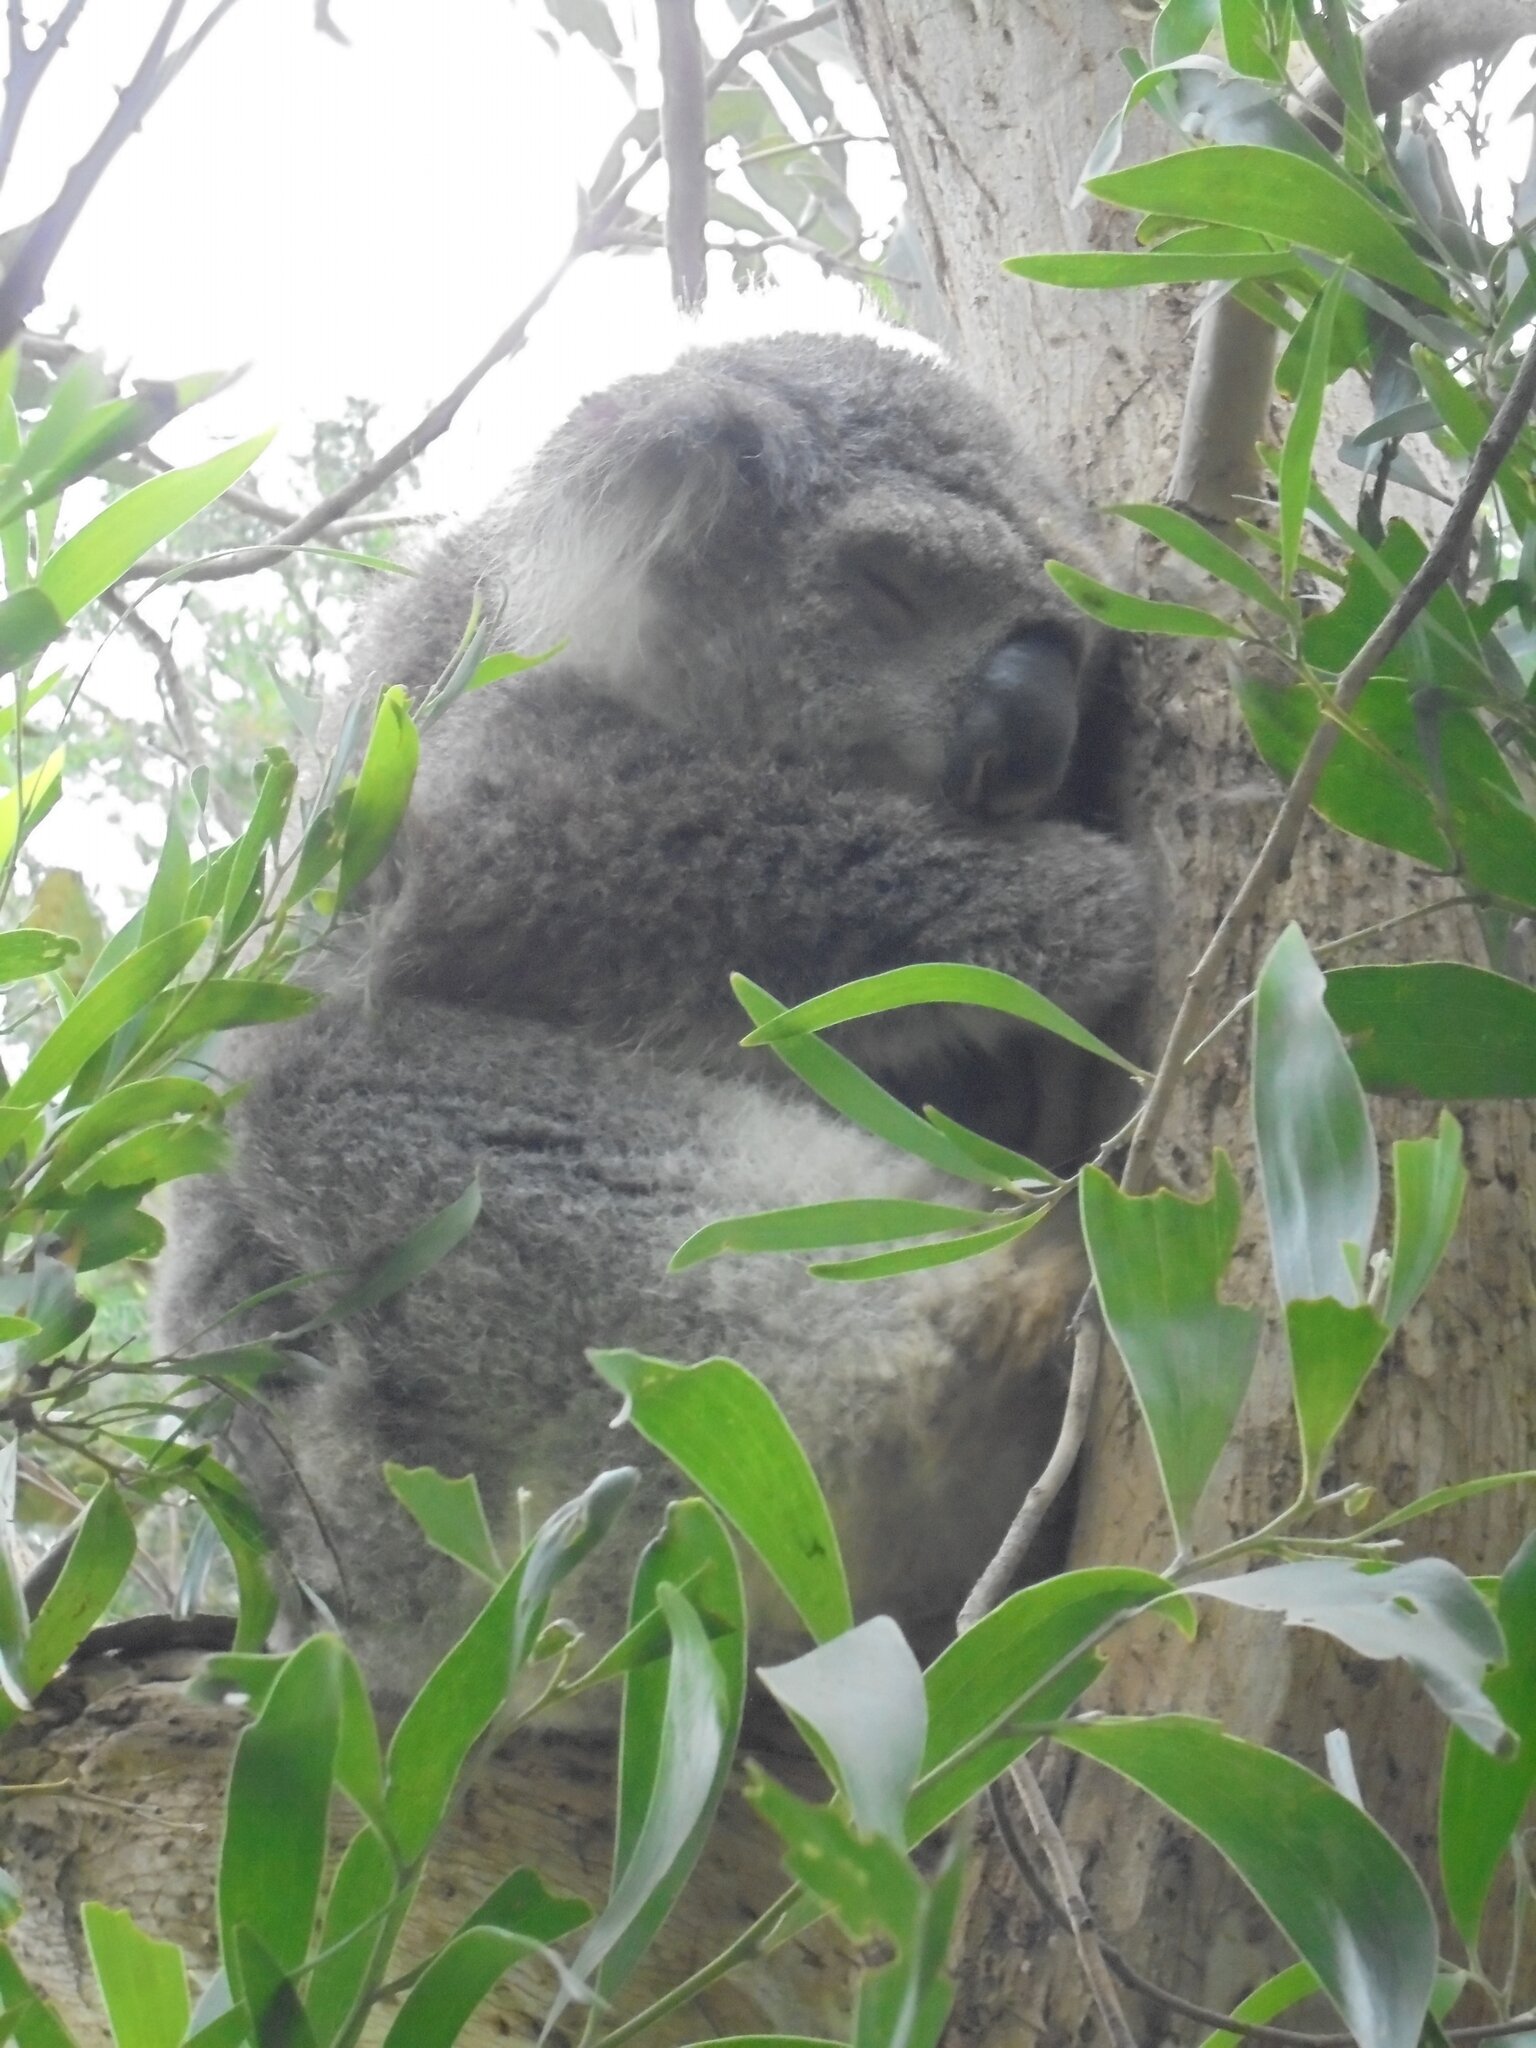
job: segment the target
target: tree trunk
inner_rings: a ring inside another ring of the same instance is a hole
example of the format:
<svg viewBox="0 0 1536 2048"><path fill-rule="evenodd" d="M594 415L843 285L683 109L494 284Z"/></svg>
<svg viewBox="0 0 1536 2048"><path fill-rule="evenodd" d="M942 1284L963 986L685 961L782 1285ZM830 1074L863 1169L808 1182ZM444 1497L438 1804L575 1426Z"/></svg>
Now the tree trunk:
<svg viewBox="0 0 1536 2048"><path fill-rule="evenodd" d="M1071 292L1023 283L999 268L1009 254L1122 243L1127 217L1073 197L1078 171L1126 92L1124 16L1109 4L1060 0L844 0L857 52L888 121L964 366L1006 403L1044 470L1098 505L1162 497L1172 473L1192 345L1190 293ZM1536 1464L1528 1205L1536 1116L1524 1101L1464 1112L1471 1183L1461 1228L1434 1286L1380 1364L1335 1460L1338 1475L1372 1479L1392 1506L1462 1477ZM1120 1710L1199 1712L1322 1769L1325 1732L1348 1730L1368 1805L1432 1881L1433 1805L1445 1724L1399 1670L1356 1660L1267 1618L1206 1610L1193 1648L1170 1627L1147 1628L1119 1649L1091 1704ZM1246 738L1220 653L1175 642L1149 648L1132 717L1131 823L1163 878L1166 941L1144 1043L1156 1050L1196 957L1260 845L1279 792ZM1044 1772L1103 1934L1156 1983L1223 2010L1287 1956L1252 1901L1211 1852L1100 1767L1056 1754ZM993 2047L1093 2035L1097 2021L1069 1939L1051 1933L995 1842L979 1862L970 1902L961 2003L949 2038ZM1232 963L1216 1015L1251 987L1264 951L1292 918L1316 945L1450 890L1400 859L1312 821L1288 877ZM1124 1375L1105 1373L1083 1465L1071 1565L1166 1564L1172 1544L1155 1472ZM1233 1291L1273 1305L1249 1128L1246 1024L1201 1056L1158 1150L1163 1183L1201 1193L1215 1145L1234 1156L1248 1201ZM1293 1495L1298 1466L1282 1346L1270 1340L1198 1533L1202 1547L1257 1527ZM1515 1488L1469 1502L1424 1527L1468 1571L1501 1570L1524 1533L1527 1504ZM1350 956L1485 960L1473 919L1452 911ZM1189 2037L1192 2023L1131 1997L1128 2010L1139 2041ZM1383 1139L1430 1129L1432 1110L1374 1103ZM1157 593L1160 563L1144 553L1134 575Z"/></svg>

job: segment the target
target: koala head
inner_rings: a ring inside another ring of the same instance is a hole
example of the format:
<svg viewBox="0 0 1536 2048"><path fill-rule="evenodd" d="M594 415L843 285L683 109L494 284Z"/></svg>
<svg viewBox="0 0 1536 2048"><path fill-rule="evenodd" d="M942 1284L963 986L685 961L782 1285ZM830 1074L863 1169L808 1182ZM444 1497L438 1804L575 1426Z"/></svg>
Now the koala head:
<svg viewBox="0 0 1536 2048"><path fill-rule="evenodd" d="M864 338L798 335L698 351L661 375L632 378L584 401L537 456L524 485L473 530L478 584L502 603L500 641L528 649L563 641L562 660L590 687L671 728L744 752L805 752L836 778L942 799L981 819L1034 815L1051 804L1069 769L1085 689L1105 660L1104 644L1043 574L1048 555L1086 552L1072 517L1027 468L1004 417L941 365Z"/></svg>

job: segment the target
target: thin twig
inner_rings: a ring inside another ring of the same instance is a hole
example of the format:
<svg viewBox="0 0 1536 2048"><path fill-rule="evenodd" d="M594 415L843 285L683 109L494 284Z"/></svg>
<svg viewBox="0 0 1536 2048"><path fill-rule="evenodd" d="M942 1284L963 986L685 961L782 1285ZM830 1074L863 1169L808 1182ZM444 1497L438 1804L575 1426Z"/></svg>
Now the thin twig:
<svg viewBox="0 0 1536 2048"><path fill-rule="evenodd" d="M665 237L674 300L684 312L695 312L703 305L707 287L705 230L709 212L710 178L706 162L707 134L704 52L692 0L656 0L659 69L661 78L660 143L668 184Z"/></svg>
<svg viewBox="0 0 1536 2048"><path fill-rule="evenodd" d="M1343 2032L1321 2033L1283 2027L1270 2022L1247 2021L1188 1999L1155 1983L1129 1962L1122 1952L1099 1936L1099 1947L1109 1971L1129 1990L1207 2028L1229 2032L1238 2037L1280 2044L1280 2048L1354 2048L1355 2036ZM1043 1908L1063 1931L1071 1932L1071 1924L1061 1903L1033 1863L1007 1805L1000 1779L988 1787L989 1804L1009 1859ZM1505 2020L1444 2029L1448 2040L1471 2043L1497 2038L1529 2027L1536 2015L1527 2013Z"/></svg>
<svg viewBox="0 0 1536 2048"><path fill-rule="evenodd" d="M34 49L27 44L23 0L6 0L8 60L3 102L0 106L0 186L9 172L19 136L37 87L83 11L88 0L67 0Z"/></svg>
<svg viewBox="0 0 1536 2048"><path fill-rule="evenodd" d="M621 218L631 190L660 159L659 140L642 152L639 161L608 191L578 229L563 257L506 328L446 396L431 407L408 433L352 480L277 533L268 545L224 553L201 563L140 563L125 573L125 580L174 571L183 583L225 580L272 566L292 550L329 529L445 432L464 403L493 368L522 351L530 325L567 273L583 255L602 247ZM719 89L745 55L775 47L836 19L835 5L825 5L798 19L757 26L765 6L758 6L732 48L709 71L704 82L706 97Z"/></svg>
<svg viewBox="0 0 1536 2048"><path fill-rule="evenodd" d="M230 10L236 0L218 0L200 26L173 52L169 47L186 0L171 0L137 68L91 146L64 176L57 196L31 224L0 281L0 350L10 345L42 297L53 262L83 208L115 156L215 26Z"/></svg>
<svg viewBox="0 0 1536 2048"><path fill-rule="evenodd" d="M1236 943L1288 869L1322 775L1340 736L1340 727L1331 719L1319 723L1256 859L1192 972L1135 1129L1121 1185L1127 1193L1142 1192L1150 1177L1153 1152L1186 1059L1201 1035L1206 1008ZM1338 712L1348 712L1367 683L1461 561L1482 503L1536 401L1536 350L1530 349L1471 463L1464 484L1437 540L1379 625L1339 676L1332 702Z"/></svg>
<svg viewBox="0 0 1536 2048"><path fill-rule="evenodd" d="M1136 2048L1135 2037L1128 2024L1097 1936L1094 1918L1083 1893L1074 1862L1029 1762L1021 1757L1007 1772L1050 1866L1092 1997L1114 2048Z"/></svg>
<svg viewBox="0 0 1536 2048"><path fill-rule="evenodd" d="M1000 1546L963 1603L957 1626L963 1633L990 1611L1012 1584L1046 1516L1070 1476L1085 1437L1102 1355L1103 1327L1096 1301L1090 1292L1080 1304L1075 1321L1076 1334L1069 1385L1057 1438L1045 1467L1028 1492Z"/></svg>

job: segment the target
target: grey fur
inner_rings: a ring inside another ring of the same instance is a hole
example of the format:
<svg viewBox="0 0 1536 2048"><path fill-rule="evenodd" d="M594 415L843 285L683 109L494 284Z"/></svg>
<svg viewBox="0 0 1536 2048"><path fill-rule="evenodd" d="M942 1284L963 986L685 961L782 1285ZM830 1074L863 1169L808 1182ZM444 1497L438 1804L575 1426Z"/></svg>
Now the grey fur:
<svg viewBox="0 0 1536 2048"><path fill-rule="evenodd" d="M1003 419L943 368L864 340L790 337L698 353L664 376L632 380L585 402L538 456L524 486L444 545L376 614L360 663L366 681L426 689L453 653L477 589L504 646L566 645L549 666L461 701L430 736L390 903L373 913L362 975L341 976L317 1013L235 1049L252 1088L233 1114L234 1165L179 1202L159 1320L171 1344L276 1280L366 1262L481 1176L484 1216L464 1245L410 1290L331 1336L326 1376L287 1391L272 1425L242 1424L238 1452L292 1566L347 1618L371 1676L388 1693L416 1679L460 1611L458 1571L428 1554L377 1478L383 1458L476 1473L493 1515L506 1516L519 1485L545 1513L611 1461L642 1462L653 1504L664 1481L633 1435L607 1436L614 1399L582 1360L585 1346L625 1344L678 1359L736 1355L773 1387L820 1471L848 1547L859 1607L922 1624L950 1616L1049 1446L1055 1414L1056 1307L1076 1283L1080 1254L1059 1236L988 1260L862 1288L816 1283L787 1260L725 1260L667 1279L666 1257L693 1228L717 1215L860 1194L969 1200L956 1185L840 1123L792 1085L770 1053L745 1054L727 971L740 968L783 1001L908 961L964 959L1017 973L1095 1028L1111 1026L1145 980L1153 920L1135 854L1069 814L1106 653L1043 575L1047 553L1084 551L1073 520L1027 473ZM933 1013L860 1030L850 1049L909 1101L937 1100L997 1135L1069 1151L1083 1139L1077 1072L1052 1049L978 1012ZM621 1541L587 1566L571 1604L600 1628L617 1621L629 1559ZM333 1280L221 1328L217 1340L291 1326L335 1292Z"/></svg>

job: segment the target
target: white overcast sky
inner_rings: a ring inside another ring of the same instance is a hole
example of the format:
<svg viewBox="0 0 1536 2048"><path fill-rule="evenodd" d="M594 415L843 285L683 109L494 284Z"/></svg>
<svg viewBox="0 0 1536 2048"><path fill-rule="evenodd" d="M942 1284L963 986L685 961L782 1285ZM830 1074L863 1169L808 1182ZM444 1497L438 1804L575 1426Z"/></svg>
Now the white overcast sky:
<svg viewBox="0 0 1536 2048"><path fill-rule="evenodd" d="M113 164L54 271L47 312L79 308L78 336L149 376L250 362L250 374L218 410L217 425L231 433L284 422L302 440L301 417L334 414L351 394L381 400L394 433L452 385L558 261L572 233L575 183L591 173L630 109L615 81L585 48L560 59L534 31L544 16L534 0L334 0L349 49L314 32L310 0L241 0ZM471 507L586 389L668 358L678 344L664 265L654 259L592 256L569 277L536 325L525 356L495 372L428 471L434 497ZM84 147L161 13L160 0L92 0L28 122L33 144L6 195L6 219L24 218L50 196L64 162ZM782 295L777 325L851 309L856 296L801 265L800 287ZM185 423L188 451L206 447L209 412ZM724 40L728 15L716 0L702 18Z"/></svg>

